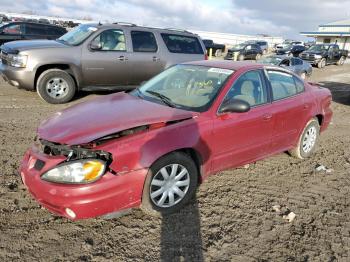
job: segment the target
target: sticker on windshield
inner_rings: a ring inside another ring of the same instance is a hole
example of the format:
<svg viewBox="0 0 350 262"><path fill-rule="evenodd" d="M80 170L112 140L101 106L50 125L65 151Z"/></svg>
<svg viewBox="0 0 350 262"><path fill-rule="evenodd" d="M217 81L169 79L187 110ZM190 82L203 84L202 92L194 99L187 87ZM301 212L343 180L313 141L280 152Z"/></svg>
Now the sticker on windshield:
<svg viewBox="0 0 350 262"><path fill-rule="evenodd" d="M233 73L233 70L218 68L211 68L207 71L209 72L221 74L224 74L229 75Z"/></svg>
<svg viewBox="0 0 350 262"><path fill-rule="evenodd" d="M93 32L97 31L97 28L93 27L88 27L89 32L90 31L94 31Z"/></svg>

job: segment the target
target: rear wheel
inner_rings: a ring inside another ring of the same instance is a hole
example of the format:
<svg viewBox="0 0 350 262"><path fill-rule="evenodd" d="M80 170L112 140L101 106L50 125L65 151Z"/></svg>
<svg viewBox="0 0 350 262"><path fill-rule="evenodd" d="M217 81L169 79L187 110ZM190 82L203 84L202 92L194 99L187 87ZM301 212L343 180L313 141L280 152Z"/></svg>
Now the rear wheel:
<svg viewBox="0 0 350 262"><path fill-rule="evenodd" d="M261 54L258 53L256 56L256 60L259 60L261 58Z"/></svg>
<svg viewBox="0 0 350 262"><path fill-rule="evenodd" d="M242 54L241 53L238 57L238 61L242 61L245 60L245 56Z"/></svg>
<svg viewBox="0 0 350 262"><path fill-rule="evenodd" d="M44 71L39 77L37 81L37 92L42 99L49 103L54 104L59 104L69 102L74 96L76 91L76 87L75 82L71 75L65 71L58 69L49 69L51 70Z"/></svg>
<svg viewBox="0 0 350 262"><path fill-rule="evenodd" d="M222 51L223 50L220 49L216 50L215 55L217 57L221 57L222 55Z"/></svg>
<svg viewBox="0 0 350 262"><path fill-rule="evenodd" d="M290 154L298 158L303 159L310 157L315 150L316 146L318 140L320 127L317 119L311 119L306 125L299 139L297 146L293 149L289 151Z"/></svg>
<svg viewBox="0 0 350 262"><path fill-rule="evenodd" d="M179 152L174 152L163 157L158 160L152 165L146 178L146 179L143 191L142 204L141 208L148 213L153 214L161 214L163 215L176 212L184 206L194 195L198 182L198 173L197 168L194 162L187 154Z"/></svg>

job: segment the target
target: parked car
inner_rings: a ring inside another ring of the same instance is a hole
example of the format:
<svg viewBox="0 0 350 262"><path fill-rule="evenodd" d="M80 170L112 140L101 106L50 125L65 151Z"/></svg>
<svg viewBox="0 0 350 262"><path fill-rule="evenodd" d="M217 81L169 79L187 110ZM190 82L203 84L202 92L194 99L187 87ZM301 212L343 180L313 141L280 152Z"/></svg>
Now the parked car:
<svg viewBox="0 0 350 262"><path fill-rule="evenodd" d="M20 167L21 180L40 204L55 213L73 220L101 216L141 206L146 212L166 214L179 210L192 198L198 185L209 176L225 169L241 166L275 154L287 151L299 158L303 159L311 156L318 141L319 133L325 130L331 121L331 91L315 84L305 83L296 75L282 68L252 63L221 61L198 61L174 66L159 74L137 89L129 93L121 92L81 103L57 113L40 125L38 129L38 140L25 154Z"/></svg>
<svg viewBox="0 0 350 262"><path fill-rule="evenodd" d="M269 55L271 56L264 57L258 60L257 62L262 64L280 66L285 68L293 72L298 75L303 79L305 79L311 76L312 74L312 66L308 63L299 58L281 55Z"/></svg>
<svg viewBox="0 0 350 262"><path fill-rule="evenodd" d="M242 61L248 59L252 59L259 60L263 53L259 45L255 44L241 43L243 44L240 44L236 45L229 49L224 59L227 60Z"/></svg>
<svg viewBox="0 0 350 262"><path fill-rule="evenodd" d="M213 40L205 39L204 38L203 42L205 46L208 55L210 51L208 50L212 49L212 54L216 56L216 57L220 57L225 50L225 45L221 44L214 43L214 41Z"/></svg>
<svg viewBox="0 0 350 262"><path fill-rule="evenodd" d="M262 50L263 54L267 54L268 52L268 47L269 49L268 43L267 41L259 40L248 40L250 41L246 41L246 43L251 44L255 44L259 45Z"/></svg>
<svg viewBox="0 0 350 262"><path fill-rule="evenodd" d="M303 45L305 44L301 41L297 41L293 40L286 39L288 40L284 40L281 44L277 44L275 47L276 52L277 50L284 49L288 46L293 45L291 46L298 45Z"/></svg>
<svg viewBox="0 0 350 262"><path fill-rule="evenodd" d="M46 25L37 23L23 22L12 22L0 27L0 45L10 41L21 40L44 39L55 39L61 36L67 32L65 28L60 27L52 25Z"/></svg>
<svg viewBox="0 0 350 262"><path fill-rule="evenodd" d="M306 50L305 46L301 45L289 45L284 48L276 50L276 54L279 55L286 55L290 56L299 57L300 53L301 53Z"/></svg>
<svg viewBox="0 0 350 262"><path fill-rule="evenodd" d="M348 55L348 51L340 49L338 45L336 44L317 44L312 46L307 50L301 53L300 56L302 59L318 67L319 68L324 68L326 65L331 64L343 65Z"/></svg>
<svg viewBox="0 0 350 262"><path fill-rule="evenodd" d="M108 25L94 24L83 24L54 41L30 41L9 43L2 46L2 59L3 63L0 67L0 71L8 83L29 90L36 90L42 99L50 103L64 103L70 101L76 92L84 88L89 89L120 88L118 89L134 88L165 69L175 64L188 61L201 60L206 58L205 49L200 37L187 31L142 27L124 24L112 24Z"/></svg>

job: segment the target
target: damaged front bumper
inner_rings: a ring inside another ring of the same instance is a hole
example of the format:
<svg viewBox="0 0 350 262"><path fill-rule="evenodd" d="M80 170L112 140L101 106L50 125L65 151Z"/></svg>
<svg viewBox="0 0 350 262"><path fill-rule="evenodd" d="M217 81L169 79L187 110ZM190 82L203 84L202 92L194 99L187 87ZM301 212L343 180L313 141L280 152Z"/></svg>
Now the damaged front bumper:
<svg viewBox="0 0 350 262"><path fill-rule="evenodd" d="M20 167L20 174L23 182L29 191L40 204L52 212L59 215L74 220L101 216L118 211L135 207L140 206L144 181L148 170L146 169L135 170L125 174L121 175L116 174L113 170L108 170L100 179L95 182L87 184L61 184L44 181L40 177L47 171L66 161L96 157L108 161L112 161L110 153L100 150L95 150L79 147L73 147L65 145L60 145L46 141L41 141L41 148L36 144L26 152Z"/></svg>

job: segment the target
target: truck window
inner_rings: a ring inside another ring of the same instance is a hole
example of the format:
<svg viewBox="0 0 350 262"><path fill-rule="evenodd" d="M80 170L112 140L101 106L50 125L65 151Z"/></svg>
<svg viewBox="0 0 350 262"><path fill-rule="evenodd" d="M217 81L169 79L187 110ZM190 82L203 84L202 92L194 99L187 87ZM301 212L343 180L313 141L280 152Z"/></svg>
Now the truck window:
<svg viewBox="0 0 350 262"><path fill-rule="evenodd" d="M156 52L158 49L157 43L154 34L150 32L140 31L131 31L131 34L133 49L134 52Z"/></svg>
<svg viewBox="0 0 350 262"><path fill-rule="evenodd" d="M174 53L195 54L204 54L204 51L201 46L197 38L195 37L180 35L174 34L162 33L161 36L169 51L169 52Z"/></svg>
<svg viewBox="0 0 350 262"><path fill-rule="evenodd" d="M46 35L46 31L44 26L39 25L35 24L25 24L25 30L26 34L33 35Z"/></svg>
<svg viewBox="0 0 350 262"><path fill-rule="evenodd" d="M126 49L125 36L123 31L118 29L110 29L104 31L93 40L96 44L100 43L102 48L100 49L103 51L126 51Z"/></svg>
<svg viewBox="0 0 350 262"><path fill-rule="evenodd" d="M21 28L20 24L13 24L15 25L10 25L3 28L3 33L8 34L21 34Z"/></svg>

